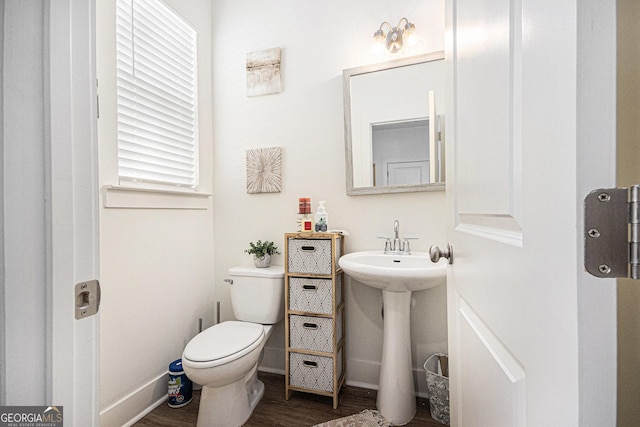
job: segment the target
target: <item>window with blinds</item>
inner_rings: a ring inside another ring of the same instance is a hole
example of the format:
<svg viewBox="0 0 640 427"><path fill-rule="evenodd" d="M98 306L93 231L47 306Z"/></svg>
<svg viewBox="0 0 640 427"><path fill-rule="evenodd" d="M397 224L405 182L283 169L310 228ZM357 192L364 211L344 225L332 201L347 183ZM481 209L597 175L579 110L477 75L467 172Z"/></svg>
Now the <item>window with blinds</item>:
<svg viewBox="0 0 640 427"><path fill-rule="evenodd" d="M160 0L117 0L116 23L117 58L117 110L118 166L120 182L150 183L195 189L198 184L197 47L196 32L181 18L170 10Z"/></svg>

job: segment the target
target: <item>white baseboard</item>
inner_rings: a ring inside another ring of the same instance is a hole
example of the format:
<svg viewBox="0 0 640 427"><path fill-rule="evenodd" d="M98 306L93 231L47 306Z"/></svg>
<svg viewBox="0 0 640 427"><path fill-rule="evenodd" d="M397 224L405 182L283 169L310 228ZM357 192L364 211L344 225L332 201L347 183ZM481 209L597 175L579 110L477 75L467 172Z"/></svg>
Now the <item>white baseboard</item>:
<svg viewBox="0 0 640 427"><path fill-rule="evenodd" d="M258 371L263 372L274 374L282 375L283 377L286 373L285 370L281 369L277 369L266 367L260 366L258 369Z"/></svg>
<svg viewBox="0 0 640 427"><path fill-rule="evenodd" d="M259 370L265 372L280 374L285 375L285 362L286 356L284 347L265 347L262 359L259 366Z"/></svg>
<svg viewBox="0 0 640 427"><path fill-rule="evenodd" d="M423 398L427 398L428 396L426 377L425 370L421 368L414 368L413 371L414 380L414 384L416 388L416 395Z"/></svg>
<svg viewBox="0 0 640 427"><path fill-rule="evenodd" d="M164 373L135 390L100 412L100 425L105 426L131 426L162 403L166 401L167 397L168 381L168 373Z"/></svg>
<svg viewBox="0 0 640 427"><path fill-rule="evenodd" d="M380 369L380 363L372 361L357 359L347 359L347 376L346 385L374 390L378 390L378 385ZM428 397L426 379L424 370L419 368L413 368L414 384L417 396L425 398Z"/></svg>
<svg viewBox="0 0 640 427"><path fill-rule="evenodd" d="M374 384L357 381L352 380L348 380L344 383L349 386L366 389L373 390L378 390L378 384Z"/></svg>
<svg viewBox="0 0 640 427"><path fill-rule="evenodd" d="M131 420L122 426L125 427L130 427L132 426L143 418L159 406L167 401L167 398L168 397L164 396L161 398Z"/></svg>
<svg viewBox="0 0 640 427"><path fill-rule="evenodd" d="M423 381L420 380L420 375L424 376L424 372L416 371L414 368L414 385L417 385L416 396L423 398L428 398L427 388L426 383L426 379ZM357 381L351 380L347 380L345 385L361 388L373 390L378 390L379 388L378 383L368 383Z"/></svg>

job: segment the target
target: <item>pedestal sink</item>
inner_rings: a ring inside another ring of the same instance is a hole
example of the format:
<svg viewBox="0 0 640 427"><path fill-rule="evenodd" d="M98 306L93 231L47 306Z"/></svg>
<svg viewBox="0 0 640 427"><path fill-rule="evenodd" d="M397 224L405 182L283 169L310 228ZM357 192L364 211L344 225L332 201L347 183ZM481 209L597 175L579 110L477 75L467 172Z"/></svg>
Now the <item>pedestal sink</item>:
<svg viewBox="0 0 640 427"><path fill-rule="evenodd" d="M339 258L339 264L346 274L364 285L383 290L384 321L382 361L377 399L377 408L381 414L395 425L405 425L415 416L416 406L411 356L410 329L410 316L411 292L430 288L446 283L446 259L433 264L427 253L397 254L386 254L382 251L353 252Z"/></svg>

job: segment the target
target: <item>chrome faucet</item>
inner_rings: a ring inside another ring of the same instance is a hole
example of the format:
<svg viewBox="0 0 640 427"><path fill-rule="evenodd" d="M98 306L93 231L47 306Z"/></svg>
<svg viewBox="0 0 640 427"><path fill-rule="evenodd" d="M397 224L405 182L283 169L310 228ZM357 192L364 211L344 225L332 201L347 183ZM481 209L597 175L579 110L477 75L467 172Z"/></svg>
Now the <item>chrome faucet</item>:
<svg viewBox="0 0 640 427"><path fill-rule="evenodd" d="M399 221L395 219L394 224L394 231L393 250L395 251L399 251L401 247L401 242L399 236Z"/></svg>
<svg viewBox="0 0 640 427"><path fill-rule="evenodd" d="M418 238L412 237L401 239L399 235L399 221L395 219L394 224L394 236L392 241L390 237L383 236L379 236L380 239L385 239L385 245L384 254L404 254L408 255L411 254L409 240L414 240Z"/></svg>

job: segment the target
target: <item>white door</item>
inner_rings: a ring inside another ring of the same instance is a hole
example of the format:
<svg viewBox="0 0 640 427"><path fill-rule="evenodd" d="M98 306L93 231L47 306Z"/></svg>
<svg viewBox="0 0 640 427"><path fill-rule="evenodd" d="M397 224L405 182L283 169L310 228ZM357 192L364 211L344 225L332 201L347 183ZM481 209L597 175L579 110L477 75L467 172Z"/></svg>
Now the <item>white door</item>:
<svg viewBox="0 0 640 427"><path fill-rule="evenodd" d="M453 245L454 261L448 271L448 301L452 426L615 426L615 286L613 281L591 279L582 268L582 201L590 188L607 187L614 184L615 122L615 2L570 1L446 0L447 112L446 116L448 236Z"/></svg>
<svg viewBox="0 0 640 427"><path fill-rule="evenodd" d="M384 185L396 185L429 183L429 160L424 161L405 161L385 162L386 175L388 178L388 182L385 182Z"/></svg>

